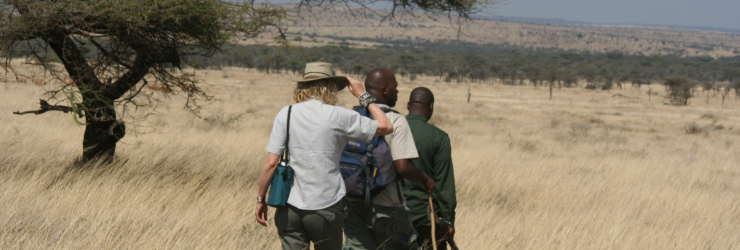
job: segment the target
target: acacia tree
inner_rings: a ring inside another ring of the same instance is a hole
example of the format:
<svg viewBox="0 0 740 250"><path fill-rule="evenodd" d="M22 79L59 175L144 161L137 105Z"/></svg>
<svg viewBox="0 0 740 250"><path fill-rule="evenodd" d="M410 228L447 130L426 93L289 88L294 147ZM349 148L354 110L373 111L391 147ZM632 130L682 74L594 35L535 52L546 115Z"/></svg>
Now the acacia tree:
<svg viewBox="0 0 740 250"><path fill-rule="evenodd" d="M146 0L119 1L115 0L92 0L88 1L70 0L45 1L41 0L8 0L0 2L3 6L0 21L0 52L5 59L2 64L6 71L16 71L11 63L15 50L20 46L26 46L35 65L61 80L63 75L69 75L68 82L48 91L50 101L67 102L68 105L49 105L46 100L41 100L41 109L34 111L14 112L18 114L32 113L39 114L52 110L71 112L84 119L85 131L83 141L83 161L110 156L115 152L116 143L127 133L122 119L123 114L117 114L116 107L125 112L126 107L143 105L140 96L148 94L135 86L147 75L152 75L167 89L177 88L188 100L186 107L191 110L198 110L198 100L211 98L196 86L198 80L192 75L179 71L190 55L207 56L219 51L233 36L235 32L258 33L282 17L280 10L265 8L260 10L214 0L183 1L165 0L156 1Z"/></svg>
<svg viewBox="0 0 740 250"><path fill-rule="evenodd" d="M32 113L39 114L49 111L72 112L84 121L75 119L86 127L84 131L82 160L106 159L115 154L116 143L127 133L123 120L129 107L150 107L153 93L141 90L145 85L136 85L147 76L154 77L166 89L171 89L187 99L186 109L197 111L200 106L198 101L212 98L196 86L200 82L194 75L183 72L181 67L193 65L188 59L195 56L210 56L220 51L237 37L252 37L273 28L283 41L287 9L280 6L255 4L251 1L240 3L233 1L213 0L0 0L0 57L5 58L0 64L6 71L16 72L12 62L19 48L29 51L26 55L36 66L65 83L46 90L49 98L41 101L40 110L13 113L20 114ZM393 1L393 10L387 16L393 18L396 10L411 13L418 10L439 14L444 13L466 20L478 10L478 6L490 3L485 0L422 0L418 1ZM301 0L296 6L303 7L337 5L365 5L371 0Z"/></svg>

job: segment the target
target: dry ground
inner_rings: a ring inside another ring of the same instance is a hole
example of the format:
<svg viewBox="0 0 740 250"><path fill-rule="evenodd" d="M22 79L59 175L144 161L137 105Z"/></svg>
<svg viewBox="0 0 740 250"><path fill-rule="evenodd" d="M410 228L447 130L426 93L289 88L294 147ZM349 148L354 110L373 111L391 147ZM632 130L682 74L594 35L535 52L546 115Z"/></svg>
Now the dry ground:
<svg viewBox="0 0 740 250"><path fill-rule="evenodd" d="M496 84L474 84L471 104L465 102L467 86L422 77L414 81L401 78L399 109L404 114L409 91L418 86L428 86L436 95L436 109L432 122L448 132L452 141L458 196L457 242L464 249L740 249L740 152L736 151L740 141L740 102L731 96L721 108L718 96L706 101L701 93L686 108L663 105L660 97L648 102L647 87L606 92L578 88L555 90L553 100L548 100L547 89ZM129 122L129 133L119 144L118 154L123 162L116 165L82 169L73 167L74 158L80 155L83 128L74 123L70 114L12 115L10 111L35 109L43 89L32 84L0 83L0 201L0 249L279 249L275 227L262 228L253 220L256 182L274 116L279 108L290 103L291 85L285 75L266 75L242 69L226 69L222 71L197 72L208 81L204 88L219 99L207 107L203 120L182 110L182 100L174 97L156 109L162 113L140 122ZM341 93L341 106L350 107L356 102L347 91ZM652 90L663 92L662 87L653 86Z"/></svg>

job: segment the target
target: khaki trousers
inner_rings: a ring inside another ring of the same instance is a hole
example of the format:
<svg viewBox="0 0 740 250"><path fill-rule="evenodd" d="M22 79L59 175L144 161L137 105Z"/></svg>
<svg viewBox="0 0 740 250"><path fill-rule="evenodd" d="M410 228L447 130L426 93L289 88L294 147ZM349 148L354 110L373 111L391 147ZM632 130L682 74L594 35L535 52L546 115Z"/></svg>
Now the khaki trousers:
<svg viewBox="0 0 740 250"><path fill-rule="evenodd" d="M343 200L327 208L319 210L302 210L289 205L285 208L277 208L275 216L275 222L283 249L286 250L294 250L309 249L312 241L316 250L340 250L342 246L343 236L342 228L344 217L345 204Z"/></svg>

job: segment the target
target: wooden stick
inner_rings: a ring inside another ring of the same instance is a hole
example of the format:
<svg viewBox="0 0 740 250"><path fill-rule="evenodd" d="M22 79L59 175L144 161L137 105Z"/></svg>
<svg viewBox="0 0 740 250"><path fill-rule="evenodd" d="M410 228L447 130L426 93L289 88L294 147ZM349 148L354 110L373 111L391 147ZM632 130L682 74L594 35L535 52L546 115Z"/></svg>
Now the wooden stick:
<svg viewBox="0 0 740 250"><path fill-rule="evenodd" d="M432 218L431 225L431 229L433 250L437 250L437 245L435 227L436 215L433 205L432 198L431 194L428 194L429 203L431 210Z"/></svg>

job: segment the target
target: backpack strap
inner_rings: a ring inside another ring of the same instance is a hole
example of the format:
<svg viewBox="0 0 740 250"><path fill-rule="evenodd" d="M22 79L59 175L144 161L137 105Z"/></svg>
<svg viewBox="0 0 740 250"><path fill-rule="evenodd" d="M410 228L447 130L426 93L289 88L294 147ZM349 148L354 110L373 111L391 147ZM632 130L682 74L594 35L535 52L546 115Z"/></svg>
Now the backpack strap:
<svg viewBox="0 0 740 250"><path fill-rule="evenodd" d="M385 113L393 112L394 113L401 114L397 111L389 108L381 107L379 108Z"/></svg>
<svg viewBox="0 0 740 250"><path fill-rule="evenodd" d="M405 186L404 182L399 179L398 177L398 175L394 181L395 183L396 181L397 189L397 193L399 201L405 206L407 205L407 202L402 192L402 187L406 187Z"/></svg>
<svg viewBox="0 0 740 250"><path fill-rule="evenodd" d="M367 159L365 167L365 175L366 179L365 188L365 204L366 208L370 208L372 206L371 195L371 187L372 173L371 169L373 165L372 166L373 154L373 150L374 144L373 146L372 142L368 144L367 151L366 153Z"/></svg>
<svg viewBox="0 0 740 250"><path fill-rule="evenodd" d="M385 113L393 112L394 113L401 114L397 111L389 108L379 106L380 109ZM367 116L369 116L370 112L368 111L366 107L358 106L354 106L353 109L366 109Z"/></svg>
<svg viewBox="0 0 740 250"><path fill-rule="evenodd" d="M371 181L373 177L371 168L373 167L372 163L373 157L373 151L374 147L373 143L374 139L368 143L366 155L367 159L364 170L365 170L366 183L365 184L365 205L366 209L372 209L371 189L371 185L372 187ZM368 108L359 106L359 110L360 109L365 109L365 116L370 118L371 114Z"/></svg>
<svg viewBox="0 0 740 250"><path fill-rule="evenodd" d="M287 162L289 162L289 137L290 119L292 108L292 104L289 108L287 117L286 128L285 147L285 152L283 155L282 160L284 160Z"/></svg>

